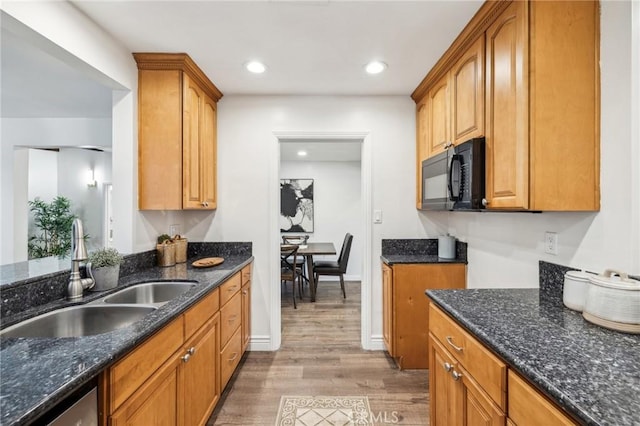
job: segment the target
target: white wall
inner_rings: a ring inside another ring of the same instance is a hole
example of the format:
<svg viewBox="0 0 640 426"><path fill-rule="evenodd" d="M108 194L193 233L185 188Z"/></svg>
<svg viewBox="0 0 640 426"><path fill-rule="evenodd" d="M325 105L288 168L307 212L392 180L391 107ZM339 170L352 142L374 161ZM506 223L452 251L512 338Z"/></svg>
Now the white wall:
<svg viewBox="0 0 640 426"><path fill-rule="evenodd" d="M348 231L354 236L345 279L350 280L360 280L362 276L363 236L363 223L361 199L361 162L330 161L314 162L307 161L299 162L280 162L280 179L305 178L314 179L314 232L309 234L309 241L326 242L333 242L339 254L345 235ZM335 260L338 256L317 256L317 260L327 259ZM322 279L330 279L329 276Z"/></svg>
<svg viewBox="0 0 640 426"><path fill-rule="evenodd" d="M632 126L640 120L638 116L638 89L632 98L630 87L638 87L639 73L637 68L633 74L631 63L633 56L637 57L640 47L637 36L640 26L637 10L635 14L636 46L632 48L632 2L601 2L601 179L601 208L599 213L469 213L459 212L442 215L421 214L425 220L435 221L440 228L449 230L452 234L469 243L468 287L538 287L537 263L540 259L555 263L601 272L606 268L613 268L640 275L640 253L638 247L640 236L640 186L638 168L640 162L638 130L632 133ZM559 251L557 256L544 253L543 240L545 230L558 233Z"/></svg>
<svg viewBox="0 0 640 426"><path fill-rule="evenodd" d="M124 253L137 251L141 247L148 249L152 247L151 239L140 242L135 240L136 234L135 227L141 214L137 211L137 68L131 52L68 2L36 1L32 2L12 1L3 1L0 5L1 10L16 19L18 23L6 22L12 26L11 31L105 85L114 88L111 130L114 170L113 189L114 195L114 246ZM6 163L4 159L13 156L13 145L5 144L4 130L5 120L3 118L2 153L0 199L2 203L0 210L0 260L13 259L13 207L8 200L13 200L13 165Z"/></svg>
<svg viewBox="0 0 640 426"><path fill-rule="evenodd" d="M379 265L381 239L406 236L424 237L426 232L414 208L415 188L414 183L415 133L414 104L408 96L395 97L251 96L226 96L221 100L218 111L219 207L215 215L192 213L187 220L187 237L199 239L203 232L205 241L252 241L255 260L252 290L253 338L269 340L271 330L270 317L271 312L270 287L279 283L269 283L270 216L272 209L279 210L278 200L269 200L270 181L279 179L278 175L270 175L270 150L275 139L274 132L370 132L372 148L372 198L373 208L383 210L384 223L373 226L371 247L373 271L370 284L373 297L372 316L377 327L372 334L380 334L381 302L381 275ZM205 219L206 223L198 223L198 219Z"/></svg>

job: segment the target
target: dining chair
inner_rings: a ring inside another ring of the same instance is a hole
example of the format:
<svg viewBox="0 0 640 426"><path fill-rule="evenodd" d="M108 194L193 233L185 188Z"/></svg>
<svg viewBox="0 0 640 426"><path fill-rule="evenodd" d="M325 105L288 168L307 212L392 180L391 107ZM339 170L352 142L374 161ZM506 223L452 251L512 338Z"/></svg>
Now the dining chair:
<svg viewBox="0 0 640 426"><path fill-rule="evenodd" d="M290 244L281 244L281 283L284 284L288 281L292 281L292 290L294 309L297 309L295 292L296 284L296 279L298 282L298 291L301 298L301 279L302 273L301 268L296 266L298 255L297 256L298 249L298 245Z"/></svg>
<svg viewBox="0 0 640 426"><path fill-rule="evenodd" d="M283 234L282 238L283 244L289 244L302 245L306 244L309 237L308 235L294 235L296 236L290 235L288 236ZM303 284L309 282L307 275L305 266L306 262L306 258L303 256L298 256L297 258L296 265L299 266L302 272Z"/></svg>
<svg viewBox="0 0 640 426"><path fill-rule="evenodd" d="M350 233L346 233L341 250L337 261L317 261L313 263L313 267L316 289L317 287L318 279L320 275L339 276L341 288L343 293L343 297L346 298L346 295L344 283L344 275L346 271L350 253L353 237Z"/></svg>

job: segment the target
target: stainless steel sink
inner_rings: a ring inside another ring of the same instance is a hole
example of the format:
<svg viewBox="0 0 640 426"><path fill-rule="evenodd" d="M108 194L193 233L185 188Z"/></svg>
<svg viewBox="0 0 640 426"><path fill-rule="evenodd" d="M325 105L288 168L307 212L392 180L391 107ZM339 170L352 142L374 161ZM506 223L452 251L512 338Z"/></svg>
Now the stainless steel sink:
<svg viewBox="0 0 640 426"><path fill-rule="evenodd" d="M131 305L81 305L64 308L43 314L17 324L0 331L0 336L9 337L77 337L94 335L113 331L130 325L138 321L157 308L153 306Z"/></svg>
<svg viewBox="0 0 640 426"><path fill-rule="evenodd" d="M161 305L179 296L197 285L193 282L178 281L166 282L158 281L139 284L131 287L126 288L118 292L104 298L104 303L119 304L146 304Z"/></svg>

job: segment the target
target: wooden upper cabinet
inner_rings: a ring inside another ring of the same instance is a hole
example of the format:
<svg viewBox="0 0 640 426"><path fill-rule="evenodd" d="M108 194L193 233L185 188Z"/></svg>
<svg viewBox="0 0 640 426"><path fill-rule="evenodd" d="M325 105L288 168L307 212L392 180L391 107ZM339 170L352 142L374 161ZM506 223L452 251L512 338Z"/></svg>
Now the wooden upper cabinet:
<svg viewBox="0 0 640 426"><path fill-rule="evenodd" d="M428 121L429 117L428 112L428 100L426 97L417 104L416 111L416 182L416 209L422 209L422 182L421 173L422 161L428 158Z"/></svg>
<svg viewBox="0 0 640 426"><path fill-rule="evenodd" d="M185 54L151 53L134 53L139 71L138 91L139 127L139 156L138 160L139 210L213 209L217 207L216 191L217 145L216 135L217 131L216 103L223 95L189 57Z"/></svg>
<svg viewBox="0 0 640 426"><path fill-rule="evenodd" d="M597 211L600 207L600 118L599 33L600 17L598 1L569 1L486 1L480 9L412 94L418 109L424 97L428 97L428 156L442 152L445 140L457 144L474 137L486 136L486 200L488 210L571 211ZM417 167L417 181L422 170Z"/></svg>
<svg viewBox="0 0 640 426"><path fill-rule="evenodd" d="M452 107L451 118L453 143L456 145L472 138L484 136L484 108L485 104L484 93L484 74L485 42L483 33L462 56L453 67L451 71L451 97Z"/></svg>
<svg viewBox="0 0 640 426"><path fill-rule="evenodd" d="M428 156L430 157L444 151L452 141L451 136L450 121L451 117L449 85L449 74L445 74L432 88L429 92L429 122L427 142Z"/></svg>
<svg viewBox="0 0 640 426"><path fill-rule="evenodd" d="M523 2L513 2L497 19L486 32L486 55L487 59L486 94L487 107L486 162L486 196L489 208L529 209L529 168L527 64L527 4Z"/></svg>

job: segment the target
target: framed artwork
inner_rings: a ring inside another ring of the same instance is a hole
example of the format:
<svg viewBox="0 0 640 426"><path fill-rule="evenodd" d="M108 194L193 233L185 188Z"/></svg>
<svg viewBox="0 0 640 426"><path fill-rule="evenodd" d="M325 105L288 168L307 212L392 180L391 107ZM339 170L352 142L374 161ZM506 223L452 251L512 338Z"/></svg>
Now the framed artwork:
<svg viewBox="0 0 640 426"><path fill-rule="evenodd" d="M280 223L281 232L301 232L310 233L314 231L314 217L313 204L314 200L313 179L280 179L281 202Z"/></svg>

